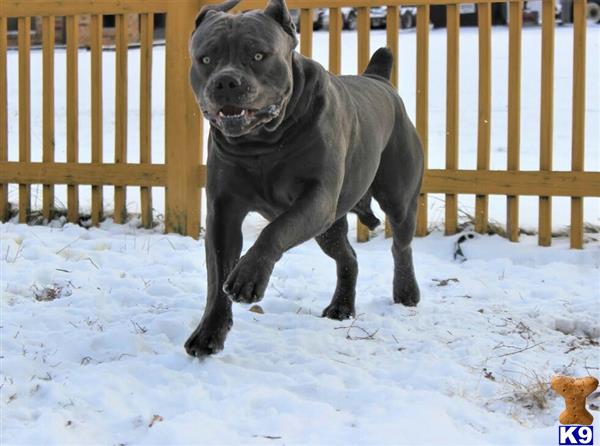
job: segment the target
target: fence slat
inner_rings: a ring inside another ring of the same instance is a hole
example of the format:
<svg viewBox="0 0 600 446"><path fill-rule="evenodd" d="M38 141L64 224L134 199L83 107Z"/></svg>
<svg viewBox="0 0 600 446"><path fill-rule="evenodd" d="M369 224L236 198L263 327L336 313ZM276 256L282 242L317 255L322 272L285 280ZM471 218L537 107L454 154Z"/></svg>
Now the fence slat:
<svg viewBox="0 0 600 446"><path fill-rule="evenodd" d="M7 132L8 128L7 103L7 19L4 17L0 17L0 162L8 161L8 136ZM8 184L0 183L0 221L5 222L9 215L8 190Z"/></svg>
<svg viewBox="0 0 600 446"><path fill-rule="evenodd" d="M31 120L30 77L30 41L31 17L20 17L18 21L19 78L19 161L30 162L31 150L31 128L30 124ZM29 185L19 184L19 223L26 223L30 210L31 201Z"/></svg>
<svg viewBox="0 0 600 446"><path fill-rule="evenodd" d="M300 16L300 51L304 56L308 57L312 57L313 27L313 21L314 9L301 9Z"/></svg>
<svg viewBox="0 0 600 446"><path fill-rule="evenodd" d="M152 62L153 40L153 14L142 14L140 17L140 71L141 75L140 84L140 161L143 165L152 163L151 152L151 120ZM146 187L140 188L141 198L141 211L142 223L144 227L150 228L153 222L152 207L152 192L150 188Z"/></svg>
<svg viewBox="0 0 600 446"><path fill-rule="evenodd" d="M447 5L447 80L446 97L446 163L445 165L447 169L458 169L459 155L458 147L459 139L459 28L459 7L456 5ZM445 235L455 234L457 230L457 215L458 211L457 196L454 194L446 194L445 199Z"/></svg>
<svg viewBox="0 0 600 446"><path fill-rule="evenodd" d="M391 50L393 57L393 62L390 80L394 87L398 88L398 52L399 16L399 12L400 8L397 6L387 6L386 27L386 45ZM384 233L386 238L392 237L392 230L387 215L384 224Z"/></svg>
<svg viewBox="0 0 600 446"><path fill-rule="evenodd" d="M368 65L370 53L370 8L362 7L357 10L357 38L358 42L357 47L357 58L358 64L357 69L357 73L362 73ZM357 219L357 242L365 242L369 240L369 229Z"/></svg>
<svg viewBox="0 0 600 446"><path fill-rule="evenodd" d="M495 171L429 169L425 174L422 191L428 193L483 194L538 196L542 194L554 196L600 196L600 172L563 172L555 171L551 172L529 171Z"/></svg>
<svg viewBox="0 0 600 446"><path fill-rule="evenodd" d="M126 15L120 14L115 16L115 41L116 63L115 108L115 163L127 163L127 55L128 47ZM113 218L116 223L124 223L127 217L126 200L126 188L118 186L114 190L114 214Z"/></svg>
<svg viewBox="0 0 600 446"><path fill-rule="evenodd" d="M518 171L520 167L520 119L521 85L521 44L523 4L520 0L509 4L509 50L508 73L508 116L507 139L507 171ZM512 242L519 242L519 196L508 196L507 197L507 235Z"/></svg>
<svg viewBox="0 0 600 446"><path fill-rule="evenodd" d="M197 11L194 4L180 5L173 4L167 14L166 37L166 76L165 111L167 178L166 201L166 232L177 232L198 238L200 230L200 214L201 200L200 189L195 181L201 158L201 140L202 122L188 79L188 73L190 62L188 51L188 39L193 27L194 18Z"/></svg>
<svg viewBox="0 0 600 446"><path fill-rule="evenodd" d="M45 16L42 20L43 50L43 159L44 162L53 162L55 149L54 144L54 55L55 33L55 18L52 16ZM48 220L53 219L54 205L54 186L46 184L43 187L43 217Z"/></svg>
<svg viewBox="0 0 600 446"><path fill-rule="evenodd" d="M11 161L7 162L0 162L0 181L8 183L20 182L26 184L67 184L98 185L163 186L167 186L167 166L163 164L126 164L104 163L64 163L20 162ZM193 175L191 182L199 187L204 185L205 171L205 166L198 166L193 169Z"/></svg>
<svg viewBox="0 0 600 446"><path fill-rule="evenodd" d="M428 167L428 98L429 52L429 5L419 5L417 8L417 25L416 86L416 127L423 146L424 156L424 164L426 170ZM428 232L427 213L427 195L421 192L418 201L416 233L417 236L426 236Z"/></svg>
<svg viewBox="0 0 600 446"><path fill-rule="evenodd" d="M386 27L386 46L391 50L393 57L393 62L390 80L392 84L397 88L398 86L398 60L399 48L398 44L399 32L399 12L400 8L397 6L387 6Z"/></svg>
<svg viewBox="0 0 600 446"><path fill-rule="evenodd" d="M552 171L553 145L553 104L554 52L555 4L554 0L542 0L542 36L541 67L540 136L540 171ZM539 196L539 202L538 245L543 246L550 246L552 236L551 232L552 228L552 198L547 196Z"/></svg>
<svg viewBox="0 0 600 446"><path fill-rule="evenodd" d="M66 101L67 113L67 161L74 163L78 162L78 153L79 149L78 144L78 16L69 16L66 18L67 40L67 74L66 78L67 84L67 97ZM78 185L67 185L67 217L70 222L77 222L79 218L79 206Z"/></svg>
<svg viewBox="0 0 600 446"><path fill-rule="evenodd" d="M585 74L586 54L586 0L575 0L573 4L573 94L572 125L572 160L571 171L580 172L584 170L585 113L585 88L586 78ZM571 197L571 204L570 248L583 249L583 197Z"/></svg>
<svg viewBox="0 0 600 446"><path fill-rule="evenodd" d="M103 100L102 96L103 88L102 66L103 30L103 16L99 15L93 15L91 19L90 35L91 53L91 107L92 155L91 160L93 164L99 164L103 162ZM91 217L93 225L98 225L103 217L103 189L101 185L93 185L92 190Z"/></svg>
<svg viewBox="0 0 600 446"><path fill-rule="evenodd" d="M477 170L489 170L490 162L491 114L491 3L482 3L477 6L478 10L479 59L479 78L478 87L479 91L478 112L477 162ZM477 195L475 209L475 230L480 233L486 233L488 224L488 197L485 195Z"/></svg>
<svg viewBox="0 0 600 446"><path fill-rule="evenodd" d="M329 71L334 74L341 74L341 43L342 21L341 12L339 8L331 8L329 14Z"/></svg>

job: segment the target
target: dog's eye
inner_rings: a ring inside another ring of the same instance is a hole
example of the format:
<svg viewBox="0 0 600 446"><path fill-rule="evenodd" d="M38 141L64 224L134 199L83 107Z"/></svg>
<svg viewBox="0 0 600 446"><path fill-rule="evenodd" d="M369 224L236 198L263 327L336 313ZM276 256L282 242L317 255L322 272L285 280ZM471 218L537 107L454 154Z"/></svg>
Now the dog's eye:
<svg viewBox="0 0 600 446"><path fill-rule="evenodd" d="M206 56L204 56L201 58L201 62L204 64L209 64L211 60L210 57Z"/></svg>
<svg viewBox="0 0 600 446"><path fill-rule="evenodd" d="M258 52L256 53L255 53L253 58L254 58L255 61L259 61L263 60L265 54Z"/></svg>

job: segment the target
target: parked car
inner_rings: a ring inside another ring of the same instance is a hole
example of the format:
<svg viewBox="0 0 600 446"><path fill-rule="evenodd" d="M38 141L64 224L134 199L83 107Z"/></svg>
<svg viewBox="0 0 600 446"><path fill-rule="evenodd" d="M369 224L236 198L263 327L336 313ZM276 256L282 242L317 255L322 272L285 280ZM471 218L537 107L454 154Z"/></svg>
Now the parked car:
<svg viewBox="0 0 600 446"><path fill-rule="evenodd" d="M342 7L340 9L342 20L343 29L350 30L356 29L356 9L351 7ZM329 27L329 9L325 9L323 12L322 19L323 26L327 28Z"/></svg>
<svg viewBox="0 0 600 446"><path fill-rule="evenodd" d="M387 22L387 7L382 6L380 7L374 7L370 8L371 28L382 28L386 26ZM416 23L416 7L400 7L400 28L405 29L414 27Z"/></svg>
<svg viewBox="0 0 600 446"><path fill-rule="evenodd" d="M525 2L523 12L523 23L537 24L541 24L542 10L542 0L530 0ZM562 24L563 21L562 16L562 4L560 0L557 0L555 6L555 17L556 23Z"/></svg>
<svg viewBox="0 0 600 446"><path fill-rule="evenodd" d="M381 7L374 7L370 8L370 19L372 28L376 28L385 27L387 22L387 7L383 6ZM400 7L400 28L404 29L414 27L416 23L416 7ZM356 20L357 14L355 8L346 7L348 8L340 8L343 22L343 29L352 30L356 28ZM328 28L329 22L329 11L327 8L323 14L323 26Z"/></svg>
<svg viewBox="0 0 600 446"><path fill-rule="evenodd" d="M323 28L323 14L328 10L320 8L313 8L313 29L316 30ZM295 25L297 30L301 33L300 24L300 11L301 10L297 9L290 10L290 14Z"/></svg>
<svg viewBox="0 0 600 446"><path fill-rule="evenodd" d="M541 18L541 0L531 0L524 3L523 14L523 23L539 23ZM477 26L477 6L473 3L460 4L460 26ZM508 22L508 7L507 3L493 3L491 12L493 25L506 25ZM430 9L430 18L431 22L435 28L446 27L446 5L432 5ZM561 0L556 0L555 15L557 23L562 23L562 9Z"/></svg>
<svg viewBox="0 0 600 446"><path fill-rule="evenodd" d="M587 0L587 18L588 24L600 24L600 0ZM573 23L573 0L561 0L562 8L562 18L564 23Z"/></svg>

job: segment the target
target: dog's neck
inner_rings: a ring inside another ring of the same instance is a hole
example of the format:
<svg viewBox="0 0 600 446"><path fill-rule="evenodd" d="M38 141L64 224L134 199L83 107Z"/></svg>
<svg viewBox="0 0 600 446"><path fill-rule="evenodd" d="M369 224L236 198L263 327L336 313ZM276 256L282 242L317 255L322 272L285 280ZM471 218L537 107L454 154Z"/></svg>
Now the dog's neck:
<svg viewBox="0 0 600 446"><path fill-rule="evenodd" d="M284 117L279 125L273 130L268 130L262 127L253 133L237 137L229 137L225 135L216 128L211 125L211 137L218 155L225 158L234 159L238 158L275 157L285 156L285 152L298 133L304 129L317 119L323 107L323 99L326 77L322 68L316 63L294 51L292 55L292 69L293 83L292 92L286 105Z"/></svg>

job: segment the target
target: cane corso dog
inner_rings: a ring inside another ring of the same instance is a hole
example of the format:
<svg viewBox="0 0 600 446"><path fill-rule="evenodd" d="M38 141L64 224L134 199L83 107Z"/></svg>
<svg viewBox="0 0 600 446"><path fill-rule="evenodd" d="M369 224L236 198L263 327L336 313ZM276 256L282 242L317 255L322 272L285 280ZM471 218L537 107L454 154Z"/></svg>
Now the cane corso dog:
<svg viewBox="0 0 600 446"><path fill-rule="evenodd" d="M232 302L252 303L262 299L275 264L287 250L312 238L337 265L337 285L330 304L323 311L324 317L340 320L355 316L355 291L358 269L356 254L347 238L347 213L354 212L363 223L372 228L380 222L369 209L372 196L389 217L393 236L392 252L394 261L393 302L414 306L419 302L419 290L414 274L411 247L423 170L423 155L421 142L400 98L389 81L393 60L389 50L381 48L373 56L362 76L334 76L319 64L296 53L297 35L284 0L270 0L266 8L233 15L228 13L240 0L230 0L222 4L206 6L199 13L189 47L192 63L190 74L191 85L200 108L210 125L206 192L207 196L206 251L208 282L206 307L200 323L184 346L190 355L201 357L223 349L226 336L232 325ZM269 221L254 244L242 257L242 223L248 212L258 212Z"/></svg>

